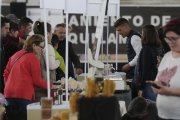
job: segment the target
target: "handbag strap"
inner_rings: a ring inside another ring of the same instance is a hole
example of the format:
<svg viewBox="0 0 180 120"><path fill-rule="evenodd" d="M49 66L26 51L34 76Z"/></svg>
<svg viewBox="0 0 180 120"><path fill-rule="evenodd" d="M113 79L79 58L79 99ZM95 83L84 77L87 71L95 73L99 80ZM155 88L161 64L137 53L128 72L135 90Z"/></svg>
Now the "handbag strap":
<svg viewBox="0 0 180 120"><path fill-rule="evenodd" d="M17 61L18 60L27 53L29 52L25 52L22 54L14 60L10 68L10 72L12 68Z"/></svg>

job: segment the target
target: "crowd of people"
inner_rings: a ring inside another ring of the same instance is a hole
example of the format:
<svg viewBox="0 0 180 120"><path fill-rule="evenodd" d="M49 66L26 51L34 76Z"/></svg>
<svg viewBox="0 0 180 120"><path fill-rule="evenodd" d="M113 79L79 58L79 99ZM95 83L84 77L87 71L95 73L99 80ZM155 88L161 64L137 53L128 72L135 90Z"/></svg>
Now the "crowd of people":
<svg viewBox="0 0 180 120"><path fill-rule="evenodd" d="M65 56L65 45L66 41L65 36L65 31L66 27L64 23L57 24L55 31L53 32L52 28L50 23L47 23L47 31L48 49L49 67L46 66L45 41L45 37L44 22L38 21L33 22L30 18L24 17L20 19L16 18L16 20L12 19L12 14L9 20L9 15L6 17L1 17L1 68L0 93L3 93L8 103L8 108L10 107L19 112L19 120L26 120L27 116L26 107L27 105L36 101L40 101L40 97L47 97L47 68L49 68L50 74L50 85L52 88L52 83L55 82L65 76L65 62L64 64ZM69 61L68 65L69 69L69 73L68 77L72 77L75 78L77 74L81 74L83 71L80 61L78 57L73 50L72 43L69 42ZM34 33L33 35L29 35L30 31ZM55 43L54 41L55 37L52 36L57 36ZM77 69L77 73L74 72L75 69ZM63 72L57 72L61 70ZM13 19L15 16L13 14ZM75 68L73 67L73 63Z"/></svg>
<svg viewBox="0 0 180 120"><path fill-rule="evenodd" d="M0 50L1 60L1 68L0 93L3 93L7 101L9 106L13 106L17 110L22 113L21 120L26 120L27 116L26 107L29 104L40 100L40 98L47 95L47 78L46 74L47 70L46 62L45 36L47 36L48 44L48 48L49 66L51 86L52 88L52 82L56 81L65 76L65 66L68 66L68 76L71 77L76 78L76 74L80 75L83 71L80 61L73 48L73 44L69 41L68 42L69 60L67 65L65 64L66 42L66 26L63 22L56 25L53 32L51 23L47 23L47 35L45 35L44 29L44 22L38 21L33 21L29 18L26 17L14 20L7 16L5 17L1 17L1 46ZM142 26L142 33L139 33L133 30L128 20L124 18L120 18L115 22L114 26L116 30L122 37L126 37L126 47L128 59L128 63L123 66L120 70L127 73L127 78L132 79L131 86L131 101L129 109L126 114L122 118L122 120L138 119L143 120L147 117L148 113L138 113L139 108L147 109L148 103L154 105L153 109L157 110L152 119L168 120L171 119L180 119L180 105L178 101L180 98L180 84L178 75L179 71L180 62L180 18L176 18L171 20L164 26L158 29L154 26L149 24ZM144 103L137 106L136 102ZM136 110L131 106L135 104ZM28 34L33 31L33 36ZM157 86L155 88L151 85Z"/></svg>

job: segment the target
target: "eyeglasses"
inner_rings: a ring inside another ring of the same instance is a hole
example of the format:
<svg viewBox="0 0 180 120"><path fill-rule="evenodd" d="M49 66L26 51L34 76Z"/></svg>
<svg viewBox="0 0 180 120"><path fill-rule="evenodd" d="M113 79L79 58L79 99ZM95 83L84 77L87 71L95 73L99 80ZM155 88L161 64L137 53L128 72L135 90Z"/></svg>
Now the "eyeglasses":
<svg viewBox="0 0 180 120"><path fill-rule="evenodd" d="M45 43L44 42L40 42L40 44L38 46L43 49L44 49L45 45Z"/></svg>
<svg viewBox="0 0 180 120"><path fill-rule="evenodd" d="M38 45L38 47L42 48L43 50L44 48L44 46Z"/></svg>
<svg viewBox="0 0 180 120"><path fill-rule="evenodd" d="M180 37L180 36L176 36L178 37L165 37L164 40L168 43L176 43L176 42Z"/></svg>

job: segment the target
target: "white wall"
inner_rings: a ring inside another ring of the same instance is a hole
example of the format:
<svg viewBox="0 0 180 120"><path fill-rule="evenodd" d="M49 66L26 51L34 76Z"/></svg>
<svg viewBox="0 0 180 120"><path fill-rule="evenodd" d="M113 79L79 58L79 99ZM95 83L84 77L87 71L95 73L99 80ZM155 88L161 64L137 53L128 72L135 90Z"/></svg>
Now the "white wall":
<svg viewBox="0 0 180 120"><path fill-rule="evenodd" d="M161 6L159 5L163 6L167 6L169 5L176 6L180 6L180 0L120 0L120 4L123 5L133 5L140 6L145 5L149 6L156 5ZM40 5L40 1L38 0L27 0L28 2L27 6L38 6ZM11 2L12 1L18 1L16 2L27 1L25 0L2 0L2 3L7 4Z"/></svg>
<svg viewBox="0 0 180 120"><path fill-rule="evenodd" d="M28 0L28 2L27 6L39 6L40 4L40 0Z"/></svg>

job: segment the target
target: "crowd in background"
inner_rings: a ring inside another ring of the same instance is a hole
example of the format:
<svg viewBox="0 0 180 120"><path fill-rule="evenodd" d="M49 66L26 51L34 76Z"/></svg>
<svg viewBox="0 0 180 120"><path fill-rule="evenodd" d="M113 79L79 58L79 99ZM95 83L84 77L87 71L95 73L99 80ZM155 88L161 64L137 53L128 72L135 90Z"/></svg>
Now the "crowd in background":
<svg viewBox="0 0 180 120"><path fill-rule="evenodd" d="M33 22L30 18L24 17L19 19L14 15L12 14L5 17L1 17L1 78L0 82L1 88L0 86L1 91L0 92L4 94L9 106L23 114L21 114L19 119L25 120L27 117L26 107L27 105L36 101L40 101L40 97L47 97L47 68L49 68L50 74L50 82L51 88L53 83L65 76L65 45L66 41L65 36L66 27L64 23L57 24L57 26L54 32L53 31L50 23L47 23L47 31L48 49L49 67L46 66L45 32L44 27L44 22L38 21ZM73 50L72 43L68 42L69 44L69 59L68 68L69 66L68 77L76 78L76 74L81 74L83 71L81 64L78 57ZM28 34L33 31L33 36Z"/></svg>
<svg viewBox="0 0 180 120"><path fill-rule="evenodd" d="M142 34L132 30L130 23L125 18L120 18L115 22L114 26L118 32L122 37L126 37L126 47L128 59L128 63L119 69L127 73L127 78L132 79L131 84L131 97L132 99L127 114L121 118L124 120L136 119L147 120L147 116L150 115L147 110L149 104L153 104L153 109L157 111L159 118L157 118L157 114L153 113L154 117L148 119L158 119L162 120L171 119L180 119L180 105L178 102L180 99L180 83L178 77L180 62L180 18L173 19L159 29L152 25L146 25L142 26ZM45 35L44 26L44 22L40 21L33 21L29 18L26 17L19 19L14 15L10 14L5 17L1 17L1 47L0 51L1 57L1 69L0 92L4 94L10 106L13 106L22 113L22 120L26 120L26 106L32 102L39 101L42 96L47 96L47 78L46 74L47 70L46 62L45 36L47 36L48 44L49 69L50 73L51 87L53 82L65 77L65 62L66 30L66 25L63 23L58 23L53 31L50 23L47 23L47 35ZM71 77L76 78L76 74L80 75L83 71L80 61L73 49L73 45L69 40L68 42L69 47L68 76ZM139 108L136 105L136 101L144 104L144 106L139 105L144 111L137 112ZM138 108L132 109L134 104ZM33 36L28 34L33 31ZM157 86L152 88L152 84ZM147 82L151 80L151 84ZM144 99L150 100L148 102ZM177 104L170 104L175 103Z"/></svg>

